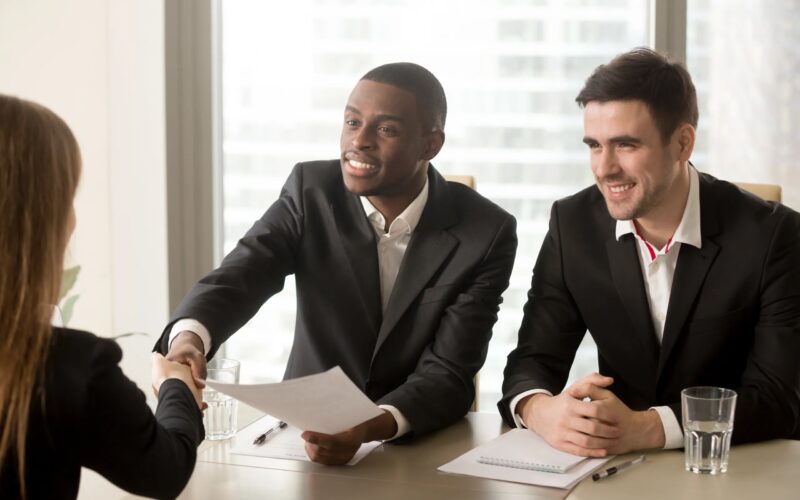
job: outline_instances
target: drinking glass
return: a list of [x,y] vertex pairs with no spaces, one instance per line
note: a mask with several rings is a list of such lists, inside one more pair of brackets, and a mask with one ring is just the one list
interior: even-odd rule
[[716,387],[701,386],[683,389],[681,393],[682,409],[682,418],[685,446],[685,470],[701,474],[718,474],[727,472],[730,452],[730,444],[734,421],[734,415],[737,395],[733,390]]
[[[209,407],[205,410],[203,421],[206,432],[206,440],[218,440],[227,439],[235,435],[237,428],[237,419],[238,401],[207,386],[203,390],[203,399]],[[236,360],[223,358],[214,358],[207,364],[207,380],[230,383],[239,383],[240,362]]]

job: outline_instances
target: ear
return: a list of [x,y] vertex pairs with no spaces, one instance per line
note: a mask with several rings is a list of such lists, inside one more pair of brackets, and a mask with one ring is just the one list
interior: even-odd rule
[[673,135],[673,139],[676,144],[679,162],[680,161],[684,162],[689,160],[693,151],[695,143],[695,129],[691,124],[685,123],[678,127]]
[[445,139],[445,135],[443,131],[439,130],[434,130],[423,137],[423,143],[424,147],[420,159],[423,160],[428,161],[434,158],[439,152],[443,146]]

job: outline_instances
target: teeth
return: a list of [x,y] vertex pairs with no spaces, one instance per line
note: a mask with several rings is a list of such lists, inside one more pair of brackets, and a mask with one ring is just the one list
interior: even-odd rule
[[365,163],[350,159],[349,162],[351,166],[357,169],[362,169],[364,170],[377,168],[375,167],[377,166]]
[[634,184],[625,184],[627,185],[617,186],[610,186],[609,189],[610,189],[612,193],[620,193],[626,191],[634,186]]

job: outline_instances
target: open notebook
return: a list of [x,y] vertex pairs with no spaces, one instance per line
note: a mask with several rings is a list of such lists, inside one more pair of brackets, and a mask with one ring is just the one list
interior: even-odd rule
[[526,429],[512,429],[504,434],[467,452],[437,469],[444,472],[537,485],[569,489],[611,458],[607,457],[600,459],[587,459],[562,452],[551,447],[538,434]]

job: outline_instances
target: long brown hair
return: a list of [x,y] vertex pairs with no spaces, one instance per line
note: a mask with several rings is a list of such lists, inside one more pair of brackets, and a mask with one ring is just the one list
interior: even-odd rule
[[75,138],[63,120],[49,110],[35,103],[0,94],[0,470],[15,463],[20,483],[20,491],[25,497],[25,448],[31,402],[42,378],[52,333],[50,324],[51,308],[58,300],[70,216],[81,167],[80,153]]

